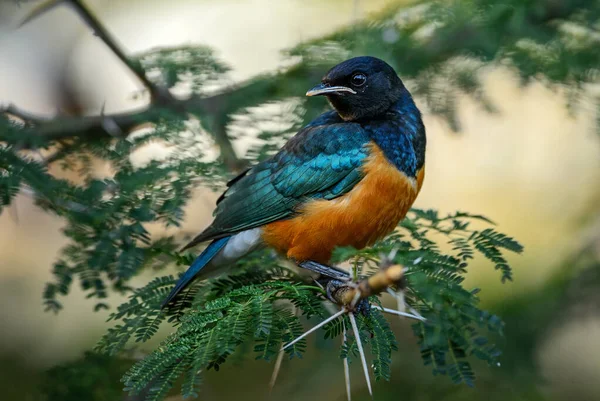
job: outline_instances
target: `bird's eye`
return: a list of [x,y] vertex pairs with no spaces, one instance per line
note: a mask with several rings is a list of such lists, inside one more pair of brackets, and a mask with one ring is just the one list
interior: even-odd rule
[[367,80],[367,78],[365,74],[361,73],[357,73],[352,76],[351,81],[352,85],[356,87],[359,87],[365,84]]

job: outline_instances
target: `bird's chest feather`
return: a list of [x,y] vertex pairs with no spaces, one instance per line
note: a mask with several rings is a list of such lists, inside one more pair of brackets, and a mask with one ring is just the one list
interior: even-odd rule
[[348,193],[332,200],[312,200],[303,205],[298,211],[298,217],[269,224],[263,229],[263,241],[296,260],[312,260],[324,263],[329,261],[331,253],[336,246],[352,246],[359,249],[372,244],[377,240],[390,233],[405,216],[415,199],[421,187],[423,179],[423,168],[414,178],[410,178],[389,162],[380,148],[372,143],[370,147],[370,155],[362,167],[364,178]]

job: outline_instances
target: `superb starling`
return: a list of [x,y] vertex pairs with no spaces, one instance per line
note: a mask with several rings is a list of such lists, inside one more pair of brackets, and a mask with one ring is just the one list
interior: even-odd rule
[[337,270],[327,265],[336,246],[350,246],[360,249],[370,245],[393,231],[406,214],[420,191],[424,177],[426,135],[420,112],[407,89],[392,67],[380,59],[365,56],[349,59],[332,68],[323,78],[321,83],[308,91],[307,96],[326,96],[334,110],[326,112],[303,128],[283,146],[279,152],[245,171],[230,181],[217,202],[213,223],[188,244],[185,249],[206,241],[212,241],[186,271],[163,303],[167,304],[195,278],[206,277],[225,269],[238,259],[260,246],[270,246],[302,267],[325,274]]

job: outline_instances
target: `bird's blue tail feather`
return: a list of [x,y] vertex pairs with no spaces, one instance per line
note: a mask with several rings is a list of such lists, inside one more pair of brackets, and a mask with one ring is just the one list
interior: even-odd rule
[[163,308],[173,300],[183,289],[189,285],[194,278],[217,254],[227,243],[231,237],[226,237],[220,239],[214,240],[194,261],[187,270],[181,277],[167,297],[162,303],[161,308]]

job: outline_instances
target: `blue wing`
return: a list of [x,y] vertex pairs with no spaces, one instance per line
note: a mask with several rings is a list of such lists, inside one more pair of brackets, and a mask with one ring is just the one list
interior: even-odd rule
[[354,187],[362,178],[360,167],[368,154],[369,136],[359,124],[344,122],[333,111],[324,114],[303,129],[288,141],[278,153],[241,174],[229,183],[229,187],[218,200],[214,222],[183,249],[204,241],[229,236],[237,232],[257,227],[292,216],[295,212],[298,206],[310,199],[332,199],[344,194]]

